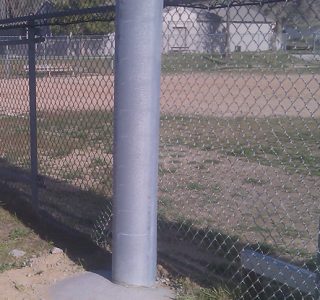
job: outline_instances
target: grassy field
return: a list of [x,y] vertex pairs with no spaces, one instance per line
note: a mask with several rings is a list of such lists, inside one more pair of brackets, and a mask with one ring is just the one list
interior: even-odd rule
[[[320,142],[319,122],[315,119],[278,117],[270,118],[215,118],[195,116],[191,117],[185,116],[162,116],[162,133],[161,140],[163,149],[168,149],[177,145],[201,151],[217,151],[224,155],[244,158],[248,161],[268,166],[279,167],[289,172],[320,176],[320,156],[319,152]],[[61,157],[66,157],[76,150],[94,148],[97,144],[105,153],[112,154],[112,142],[113,122],[112,113],[100,111],[91,111],[89,112],[39,113],[38,129],[39,151],[40,155],[53,159]],[[14,158],[18,157],[27,161],[29,150],[28,140],[29,136],[29,121],[27,117],[20,117],[8,116],[0,119],[2,142],[1,151],[4,155],[9,157],[14,154]],[[103,159],[96,158],[91,162],[93,167],[103,165]],[[208,160],[203,164],[211,164],[216,162]]]
[[[164,54],[162,58],[162,71],[164,74],[171,73],[205,72],[210,73],[225,70],[237,71],[238,70],[251,72],[255,70],[259,72],[284,72],[319,73],[320,69],[320,62],[316,60],[312,61],[305,61],[294,56],[295,52],[279,52],[277,53],[267,51],[255,53],[246,52],[240,53],[233,53],[229,58],[225,58],[217,53],[209,54],[187,53],[182,53]],[[87,56],[73,57],[49,57],[39,57],[37,61],[38,65],[49,65],[56,68],[68,66],[72,72],[77,75],[95,74],[104,75],[113,74],[113,57],[91,57]],[[28,64],[26,58],[13,58],[8,62],[3,59],[0,60],[0,74],[10,74],[10,76],[26,76],[25,66]],[[60,72],[60,75],[70,75],[70,72]],[[39,73],[39,76],[47,75]],[[55,75],[59,75],[58,71]],[[302,53],[298,52],[299,56]]]
[[196,116],[192,117],[184,116],[168,116],[162,118],[163,130],[164,134],[161,139],[167,147],[172,146],[179,145],[200,150],[215,150],[225,155],[244,158],[251,162],[269,166],[280,167],[289,172],[320,176],[320,155],[319,150],[320,142],[320,137],[319,124],[317,120],[310,118],[287,118],[283,117],[265,118],[208,118]]
[[182,55],[180,54],[169,54],[163,55],[162,69],[164,73],[175,73],[206,72],[210,73],[213,72],[225,70],[231,70],[236,71],[238,70],[251,72],[255,70],[259,72],[263,71],[264,72],[319,72],[320,68],[320,64],[319,61],[307,62],[297,58],[290,53],[282,52],[275,53],[265,51],[267,52],[253,53],[248,52],[238,53],[232,53],[229,59],[224,58],[219,54],[207,54],[187,53]]
[[[59,71],[51,72],[55,75],[63,75],[68,76],[72,74],[77,75],[99,74],[102,75],[113,74],[113,58],[107,57],[88,57],[84,56],[76,57],[59,57],[50,56],[46,57],[38,57],[37,62],[37,66],[46,65],[51,66],[52,69],[56,68],[58,70],[62,68],[68,67],[70,69],[67,71]],[[27,75],[26,69],[27,63],[27,59],[22,57],[20,58],[13,58],[8,61],[4,59],[0,59],[0,74],[5,76],[6,74],[12,77],[26,77]],[[47,76],[48,74],[44,72],[39,72],[37,76]]]
[[[7,192],[1,188],[0,207],[0,273],[12,268],[20,268],[27,265],[29,260],[33,256],[38,256],[49,251],[50,247],[52,247],[50,241],[46,241],[39,237],[34,231],[19,220],[16,216],[11,214],[6,208],[4,202],[11,200],[9,199],[16,196],[13,193]],[[15,249],[25,251],[26,253],[22,258],[15,258],[8,253]]]
[[[163,60],[163,78],[160,155],[159,172],[159,225],[160,239],[164,238],[163,251],[172,262],[185,259],[185,263],[200,270],[210,280],[239,279],[239,253],[243,247],[249,247],[262,252],[274,255],[314,270],[318,267],[315,258],[317,244],[318,222],[320,211],[318,205],[320,189],[320,154],[319,105],[317,101],[319,93],[318,78],[319,62],[307,63],[287,54],[262,53],[258,54],[235,53],[229,61],[214,55],[164,55]],[[40,192],[41,205],[60,222],[92,236],[103,242],[110,228],[110,201],[112,194],[113,76],[84,77],[44,77],[39,79],[38,116],[39,174],[47,176],[45,186]],[[18,109],[27,101],[18,93],[12,93],[14,85],[25,84],[25,78],[2,83],[4,100],[15,98],[15,103],[8,102],[8,107],[20,113],[10,115],[3,113],[0,118],[1,156],[11,163],[25,168],[29,168],[29,121],[25,111]],[[180,299],[231,299],[236,297],[224,286],[213,289],[203,289],[196,286],[190,289],[181,282],[183,293]],[[80,63],[98,73],[104,62],[84,59]],[[204,251],[200,256],[199,247]]]
[[[230,118],[171,116],[162,116],[160,159],[159,175],[160,179],[160,213],[169,220],[187,221],[197,228],[215,228],[234,235],[242,236],[252,241],[256,240],[265,241],[270,235],[274,239],[271,243],[279,249],[294,253],[298,249],[303,253],[301,241],[312,243],[311,233],[317,229],[316,216],[318,212],[316,199],[319,188],[320,165],[319,144],[319,125],[316,119],[280,117],[272,118]],[[39,165],[40,173],[90,191],[95,191],[111,196],[112,176],[112,114],[108,112],[66,112],[62,114],[39,113]],[[27,167],[28,159],[28,119],[14,117],[7,117],[0,120],[3,141],[1,151],[4,157],[14,163],[17,156]],[[303,223],[299,215],[307,205],[309,213]],[[290,211],[289,217],[283,209],[282,204]],[[226,205],[233,208],[228,211],[223,210]],[[247,221],[258,216],[262,220]],[[272,218],[267,216],[274,210]],[[311,253],[314,249],[314,244],[310,249]],[[305,221],[309,227],[304,226]],[[224,221],[229,218],[229,223]]]

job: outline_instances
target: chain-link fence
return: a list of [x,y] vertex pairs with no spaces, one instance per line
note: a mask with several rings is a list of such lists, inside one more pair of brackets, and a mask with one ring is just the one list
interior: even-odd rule
[[[163,59],[162,92],[162,117],[160,173],[160,252],[179,269],[188,269],[189,274],[205,274],[206,279],[213,283],[227,284],[234,292],[234,299],[301,299],[308,295],[317,299],[318,243],[319,216],[318,212],[319,176],[319,61],[314,50],[314,37],[320,25],[319,10],[313,1],[289,2],[283,3],[224,7],[207,10],[190,5],[186,7],[168,7],[164,13],[164,33],[167,47]],[[209,39],[219,34],[220,39]]]
[[[223,286],[226,298],[235,299],[318,299],[319,259],[318,253],[320,174],[320,76],[319,42],[320,11],[316,0],[296,1],[226,1],[181,1],[167,1],[163,14],[163,41],[161,107],[161,131],[159,181],[159,259],[174,272],[189,277],[202,284],[216,287]],[[105,9],[96,21],[92,17],[95,11],[85,20],[79,17],[77,25],[71,24],[69,16],[62,21],[52,20],[39,23],[50,31],[50,36],[36,46],[38,167],[39,173],[37,181],[40,210],[55,220],[92,237],[99,245],[110,247],[112,182],[113,102],[114,78],[113,72],[114,34],[108,14]],[[0,45],[0,96],[1,128],[0,132],[3,181],[15,181],[15,186],[28,196],[28,177],[30,166],[28,75],[29,71],[27,45]],[[103,24],[110,32],[100,36],[101,15],[105,17]],[[25,39],[20,33],[4,41]],[[62,29],[59,23],[70,23]]]
[[[81,56],[87,56],[92,58],[99,57],[109,57],[114,56],[115,33],[111,33],[107,35],[90,35],[72,36],[72,33],[68,36],[63,35],[55,36],[46,36],[45,41],[37,46],[37,56],[40,58],[45,60],[48,52],[49,57],[55,57],[68,58],[70,59]],[[21,51],[17,45],[3,45],[0,49],[0,55],[4,58],[13,58],[21,56]],[[10,36],[1,36],[0,41],[17,40],[15,39],[21,40],[24,36],[18,36],[14,37]]]

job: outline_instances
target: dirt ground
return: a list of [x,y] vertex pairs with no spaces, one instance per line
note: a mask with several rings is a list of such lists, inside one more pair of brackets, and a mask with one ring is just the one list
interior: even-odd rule
[[[213,249],[206,257],[186,245],[177,243],[176,235],[188,226],[187,231],[204,229],[208,235],[215,232],[238,238],[248,246],[254,243],[260,243],[273,248],[276,253],[288,257],[293,262],[309,260],[316,253],[319,212],[318,202],[320,191],[319,175],[302,173],[310,170],[311,165],[319,166],[319,151],[316,130],[309,130],[307,122],[305,132],[298,126],[297,133],[288,131],[295,123],[287,125],[284,118],[278,122],[283,129],[275,133],[272,120],[264,127],[251,121],[244,130],[239,122],[238,127],[215,120],[219,126],[212,129],[214,123],[203,126],[205,118],[178,120],[177,124],[170,119],[170,115],[192,117],[197,116],[225,118],[250,117],[293,117],[313,119],[317,130],[320,113],[320,75],[304,74],[286,74],[224,73],[202,73],[162,75],[162,86],[161,111],[169,120],[162,138],[167,135],[160,152],[159,211],[168,220],[167,229],[175,222],[169,241],[161,248],[166,255],[171,255],[174,262],[182,258],[186,264],[193,262],[205,272],[215,259],[228,256],[233,248],[228,241],[221,241],[230,249]],[[38,79],[38,111],[68,111],[113,110],[113,76],[91,76],[87,77],[47,77]],[[40,168],[47,169],[47,175],[84,190],[98,189],[103,173],[109,174],[104,170],[105,160],[109,163],[108,168],[112,170],[112,157],[109,152],[102,153],[91,147],[84,147],[57,158],[40,156]],[[0,114],[25,114],[28,110],[27,79],[0,79]],[[11,271],[5,272],[7,284],[14,296],[20,293],[19,288],[38,286],[42,289],[47,285],[40,274],[27,277],[28,273],[35,274],[47,263],[40,260],[38,269],[29,268],[27,273],[22,272],[21,279],[16,285],[9,277]],[[52,279],[81,271],[66,258],[61,256],[61,266],[54,261],[48,267],[48,277]],[[255,157],[254,143],[262,144],[264,134],[267,141],[273,141],[268,149],[262,149],[265,159],[270,160],[272,165],[261,164]],[[232,150],[253,149],[247,156],[240,153],[232,154],[205,146],[213,146],[216,140],[221,149],[233,146]],[[106,223],[111,219],[96,207],[96,211],[91,211],[87,226],[93,218]],[[62,196],[58,207],[62,215],[66,212],[66,201]],[[294,172],[287,172],[287,166],[293,167]],[[94,162],[94,158],[103,158],[103,161]],[[70,173],[61,174],[62,167]],[[92,195],[84,195],[85,202]],[[74,209],[73,201],[68,204]],[[274,147],[278,152],[270,152]],[[82,205],[77,197],[78,206]],[[101,239],[105,233],[103,227]],[[214,238],[208,243],[215,243]],[[196,234],[191,240],[196,240]]]
[[[312,74],[287,74],[239,73],[223,72],[221,73],[199,73],[162,75],[161,107],[162,113],[171,114],[197,114],[223,117],[252,116],[263,117],[284,115],[289,116],[312,117],[320,117],[319,105],[320,91],[319,87],[320,75]],[[76,110],[111,110],[113,106],[113,86],[114,80],[113,76],[80,76],[76,77],[46,77],[38,79],[38,99],[37,103],[39,111]],[[24,114],[28,111],[27,79],[0,79],[0,113]]]
[[[221,155],[215,151],[203,151],[180,146],[170,148],[167,154],[160,162],[162,173],[159,184],[160,194],[160,207],[170,220],[188,219],[195,228],[208,228],[234,236],[241,237],[242,242],[253,243],[259,242],[276,246],[279,254],[288,254],[294,258],[301,251],[300,255],[315,254],[317,247],[316,237],[318,226],[318,215],[319,211],[317,198],[320,192],[319,176],[302,176],[298,174],[289,174],[280,168],[265,166],[255,163],[249,163],[247,159]],[[179,157],[175,156],[179,152]]]
[[[88,271],[111,268],[111,253],[98,247],[90,240],[86,236],[72,233],[65,228],[48,221],[46,217],[39,218],[34,212],[28,203],[26,191],[15,185],[9,185],[0,183],[1,196],[0,197],[0,286],[1,288],[0,299],[24,299],[28,300],[39,299],[48,299],[45,295],[46,290],[55,283],[68,277]],[[16,257],[11,254],[12,250],[18,250],[24,252],[22,256]]]
[[0,298],[4,300],[21,299],[29,300],[34,299],[48,299],[46,295],[49,288],[50,287],[57,282],[76,274],[80,274],[85,271],[81,266],[77,265],[64,254],[48,254],[33,258],[28,261],[28,265],[26,267],[19,269],[13,269],[0,274],[0,278],[1,294]]

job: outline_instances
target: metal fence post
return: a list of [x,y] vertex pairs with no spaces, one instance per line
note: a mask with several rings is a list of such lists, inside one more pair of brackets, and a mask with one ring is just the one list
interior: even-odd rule
[[10,75],[10,62],[9,58],[10,60],[9,51],[9,45],[6,45],[5,48],[5,73],[6,77],[9,77]]
[[115,117],[114,140],[114,182],[113,193],[114,197],[113,208],[113,250],[112,277],[114,282],[122,284],[140,286],[151,286],[155,283],[157,254],[157,186],[160,110],[160,86],[161,52],[162,18],[163,1],[155,0],[118,0],[116,7],[116,48],[115,71]]
[[29,98],[30,120],[30,146],[31,168],[31,181],[32,203],[34,208],[37,212],[39,208],[38,195],[38,169],[37,146],[37,123],[36,100],[36,58],[35,35],[35,29],[34,24],[29,24],[28,29],[28,57],[29,79]]

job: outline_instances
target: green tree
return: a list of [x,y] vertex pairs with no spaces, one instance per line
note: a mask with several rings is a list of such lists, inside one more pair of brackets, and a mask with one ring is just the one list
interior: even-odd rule
[[319,4],[317,0],[293,0],[277,3],[272,3],[262,6],[261,11],[263,13],[270,18],[274,20],[273,34],[272,45],[273,50],[280,50],[284,42],[283,39],[283,31],[286,26],[290,26],[298,30],[302,30],[316,25],[320,25],[320,8]]
[[[97,19],[93,16],[87,16],[80,18],[76,16],[68,17],[58,20],[51,20],[53,24],[55,21],[65,23],[72,23],[77,20],[86,19],[86,21],[90,20],[101,19],[93,22],[81,22],[67,26],[52,26],[52,30],[53,34],[68,35],[72,32],[74,34],[106,34],[114,31],[114,11],[108,14],[97,16]],[[0,0],[0,17],[1,19],[27,15],[31,14],[36,12],[44,2],[44,0]],[[53,0],[51,1],[56,10],[81,9],[99,6],[107,4],[111,5],[116,2],[113,0]],[[103,21],[104,17],[109,21]]]
[[[52,29],[53,34],[58,35],[68,35],[72,33],[76,35],[83,34],[87,35],[94,34],[104,34],[114,32],[114,11],[100,16],[97,16],[97,18],[88,16],[89,21],[91,18],[93,22],[80,22],[76,24],[72,24],[68,26],[53,26]],[[111,5],[114,4],[114,1],[96,0],[55,0],[53,2],[58,10],[77,9],[83,9],[89,7],[94,7],[103,5],[107,4]],[[69,22],[71,23],[74,21],[75,17],[70,17],[63,20],[67,23]],[[107,21],[103,20],[106,17]]]
[[0,15],[2,19],[6,18],[19,17],[17,16],[27,15],[34,12],[39,5],[41,5],[42,1],[38,0],[1,0],[0,3]]

